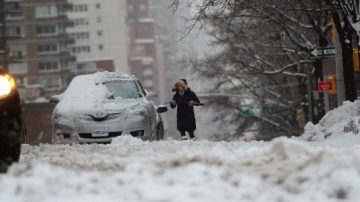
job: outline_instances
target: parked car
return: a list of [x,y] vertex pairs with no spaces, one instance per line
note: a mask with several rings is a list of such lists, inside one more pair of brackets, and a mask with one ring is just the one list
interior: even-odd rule
[[0,172],[6,172],[7,168],[14,162],[17,162],[19,159],[21,149],[22,127],[21,109],[20,100],[19,94],[16,88],[15,79],[0,68]]
[[111,142],[112,138],[122,135],[127,134],[147,140],[158,140],[163,139],[164,133],[163,123],[159,113],[167,112],[167,106],[161,106],[155,107],[152,101],[148,99],[147,93],[142,86],[138,79],[129,75],[110,72],[100,72],[98,73],[78,76],[73,79],[64,93],[60,95],[52,97],[53,102],[59,102],[54,109],[52,118],[53,132],[53,143],[60,143],[76,142],[81,143],[102,143]]

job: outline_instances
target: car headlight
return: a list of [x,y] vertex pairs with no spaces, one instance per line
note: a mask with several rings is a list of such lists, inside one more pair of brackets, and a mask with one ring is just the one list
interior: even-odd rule
[[71,126],[60,123],[55,123],[54,127],[55,127],[56,130],[64,131],[68,132],[73,131],[73,127]]
[[52,122],[53,123],[55,128],[58,129],[64,129],[68,130],[68,129],[73,127],[77,119],[75,119],[70,116],[69,116],[59,113],[57,109],[55,109],[53,113]]
[[148,116],[148,114],[149,114],[147,109],[146,108],[142,108],[137,110],[136,110],[132,113],[133,115]]
[[9,75],[7,74],[3,74],[5,75],[0,75],[0,98],[2,98],[8,96],[11,92],[13,90],[16,88],[15,79]]

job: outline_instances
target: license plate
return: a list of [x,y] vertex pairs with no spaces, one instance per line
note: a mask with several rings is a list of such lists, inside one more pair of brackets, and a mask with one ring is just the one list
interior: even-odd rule
[[107,129],[103,128],[98,128],[100,129],[94,129],[92,133],[92,137],[108,137],[108,133]]

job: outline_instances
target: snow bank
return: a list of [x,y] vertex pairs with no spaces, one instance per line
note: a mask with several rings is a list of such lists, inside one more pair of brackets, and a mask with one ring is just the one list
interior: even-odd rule
[[99,202],[140,201],[151,202],[155,201],[194,202],[222,201],[267,202],[289,201],[296,202],[312,201],[321,202],[344,201],[360,201],[360,156],[359,147],[333,148],[312,145],[306,142],[284,138],[277,139],[270,143],[260,142],[253,142],[249,143],[239,142],[176,141],[142,142],[130,136],[116,138],[114,143],[107,145],[56,145],[24,146],[20,163],[13,166],[7,175],[0,175],[0,201],[21,202],[19,201],[36,202],[72,201],[81,202],[90,201]]
[[360,128],[360,101],[358,100],[354,102],[344,101],[343,105],[329,112],[321,119],[319,123],[315,125],[309,122],[305,127],[305,133],[299,138],[308,141],[319,141],[327,139],[331,140],[330,139],[348,142],[356,140],[360,144],[360,134],[359,136]]
[[139,138],[135,138],[133,137],[129,134],[127,134],[114,138],[113,139],[111,143],[110,147],[116,148],[117,147],[127,146],[127,147],[131,146],[135,146],[146,145],[150,143],[148,142],[143,141]]
[[341,201],[356,202],[360,201],[360,124],[359,100],[353,103],[346,102],[340,107],[330,112],[316,125],[308,124],[304,135],[298,139],[278,138],[270,142],[229,142],[183,141],[170,140],[155,142],[145,142],[130,136],[120,136],[108,145],[57,145],[23,146],[20,162],[12,166],[8,174],[0,175],[0,201],[19,202],[59,202],[66,201],[83,202],[87,201],[100,202],[140,201],[147,202],[163,201],[176,202],[207,202],[211,201],[248,202],[277,202],[281,201],[302,202],[336,202]]

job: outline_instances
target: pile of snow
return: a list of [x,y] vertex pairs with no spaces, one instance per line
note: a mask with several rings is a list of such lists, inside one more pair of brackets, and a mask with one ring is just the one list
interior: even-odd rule
[[135,138],[129,134],[125,134],[123,135],[112,139],[112,141],[110,147],[119,147],[132,145],[133,146],[146,145],[150,143],[146,141],[143,141],[139,138]]
[[310,201],[324,202],[339,201],[360,201],[360,148],[355,146],[343,148],[331,148],[313,145],[303,141],[281,138],[269,143],[263,142],[235,142],[177,141],[171,140],[156,142],[143,142],[130,136],[118,137],[111,145],[56,145],[24,146],[20,163],[13,165],[7,175],[0,175],[0,201],[7,201],[11,202],[20,201],[35,202],[74,201],[79,202],[92,201],[97,202],[142,201],[147,202],[160,201],[189,202],[228,201],[261,202],[266,201],[270,202],[287,201],[297,202]]
[[344,101],[343,105],[329,112],[321,119],[319,123],[315,125],[309,122],[305,127],[305,131],[301,138],[301,139],[309,141],[319,141],[327,139],[341,139],[350,141],[357,140],[357,142],[360,142],[360,101],[358,100],[354,102]]
[[54,202],[66,201],[83,202],[87,201],[102,202],[137,201],[152,202],[156,201],[183,202],[234,201],[253,202],[277,202],[281,201],[302,202],[306,201],[327,202],[346,201],[353,202],[360,201],[360,123],[359,100],[353,103],[346,102],[340,107],[330,112],[316,125],[308,124],[304,135],[299,139],[279,138],[269,142],[229,142],[183,141],[169,140],[154,142],[145,141],[125,135],[114,139],[112,143],[107,145],[98,144],[86,145],[55,145],[23,146],[20,162],[12,166],[7,174],[0,175],[0,201]]

